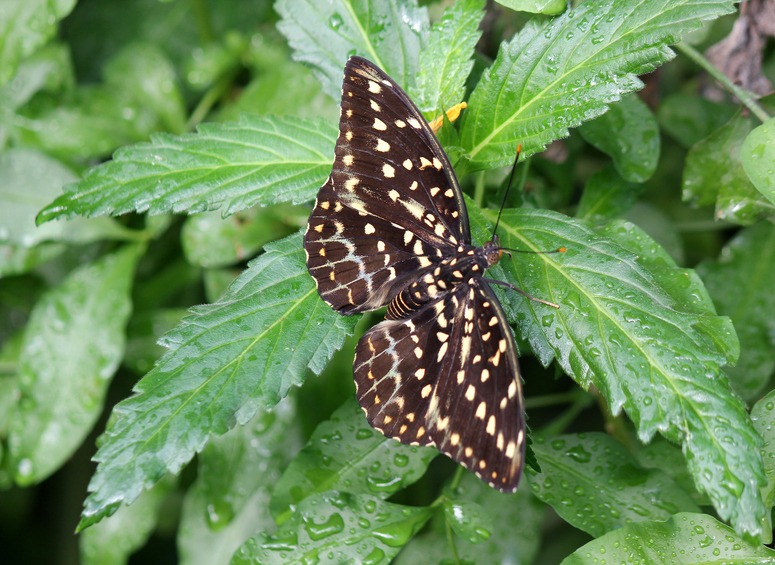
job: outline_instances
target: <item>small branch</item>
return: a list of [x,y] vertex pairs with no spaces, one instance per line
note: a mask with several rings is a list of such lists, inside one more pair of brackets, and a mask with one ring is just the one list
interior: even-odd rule
[[735,84],[706,58],[699,52],[690,45],[684,42],[674,46],[691,59],[726,88],[731,93],[735,96],[754,114],[763,122],[771,118],[758,102],[755,95],[749,91]]

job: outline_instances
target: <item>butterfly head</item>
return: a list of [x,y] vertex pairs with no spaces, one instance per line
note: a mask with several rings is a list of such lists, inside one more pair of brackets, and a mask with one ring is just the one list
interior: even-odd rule
[[485,243],[481,250],[487,262],[487,269],[498,263],[503,253],[498,236],[494,235],[492,240]]

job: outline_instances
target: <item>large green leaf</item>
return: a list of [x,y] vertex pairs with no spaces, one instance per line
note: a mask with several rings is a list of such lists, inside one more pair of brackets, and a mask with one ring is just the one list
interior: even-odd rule
[[526,156],[539,152],[551,141],[568,135],[568,129],[605,113],[608,105],[643,85],[636,75],[648,72],[675,56],[668,45],[679,41],[683,34],[699,27],[702,21],[732,11],[734,2],[724,0],[697,2],[693,0],[608,0],[599,2],[587,2],[550,21],[535,19],[528,23],[513,40],[502,45],[496,60],[472,93],[461,131],[461,142],[470,159],[469,170],[480,170],[511,164],[519,142]]
[[387,502],[378,497],[362,494],[356,495],[329,491],[306,498],[299,504],[292,518],[277,533],[270,535],[262,534],[248,541],[235,555],[232,564],[237,565],[260,563],[264,565],[284,565],[316,563],[389,563],[393,556],[411,539],[430,517],[431,509],[403,506]]
[[593,225],[605,223],[619,217],[633,206],[641,193],[643,192],[644,186],[631,183],[625,180],[614,171],[613,167],[609,166],[591,175],[587,181],[576,212],[576,217],[583,219]]
[[430,27],[426,8],[418,8],[416,0],[334,0],[330,2],[317,2],[313,0],[276,0],[275,9],[283,18],[276,26],[285,35],[294,51],[293,58],[311,66],[323,86],[323,90],[337,101],[341,95],[342,70],[349,56],[356,54],[366,57],[384,70],[404,89],[413,83],[419,67],[419,56],[425,42]]
[[458,0],[455,4],[446,10],[441,19],[431,30],[427,46],[420,55],[420,69],[415,87],[409,90],[414,103],[432,119],[441,112],[448,109],[461,101],[465,93],[466,81],[472,69],[474,49],[481,34],[479,25],[484,15],[485,0]]
[[59,286],[47,291],[35,305],[25,330],[19,361],[19,390],[22,398],[13,414],[8,443],[15,467],[16,483],[23,485],[41,481],[59,468],[79,447],[102,412],[108,385],[123,356],[125,340],[125,326],[131,310],[130,291],[136,264],[143,246],[127,246],[122,250],[76,269]]
[[775,310],[775,289],[772,284],[775,279],[775,227],[772,223],[765,221],[742,230],[726,245],[717,261],[708,261],[698,265],[697,270],[721,314],[729,316],[733,322],[740,340],[741,350],[740,358],[735,366],[725,369],[735,390],[746,400],[754,400],[768,383],[775,369],[775,321],[772,315]]
[[732,529],[705,514],[681,513],[664,522],[653,521],[630,524],[588,543],[564,560],[560,565],[600,565],[603,559],[608,563],[640,563],[652,565],[708,565],[725,564],[768,565],[775,562],[775,551],[763,546],[751,543],[736,535]]
[[123,503],[129,503],[168,472],[175,473],[205,446],[211,433],[219,435],[249,420],[259,408],[271,408],[295,386],[302,382],[308,369],[319,374],[333,353],[353,330],[356,319],[339,316],[318,297],[314,284],[307,272],[300,233],[267,246],[264,254],[250,264],[248,268],[231,286],[228,294],[216,303],[194,308],[179,326],[163,338],[164,345],[170,350],[136,386],[136,394],[117,405],[101,446],[95,458],[100,463],[90,485],[80,528],[85,527],[112,513]]
[[[763,509],[758,486],[764,478],[758,447],[761,440],[753,429],[742,401],[733,393],[720,367],[738,357],[738,345],[730,319],[716,316],[713,305],[695,272],[676,267],[671,258],[641,230],[627,222],[616,222],[597,235],[579,222],[550,211],[505,210],[499,230],[504,247],[533,251],[568,248],[563,254],[516,254],[512,261],[504,261],[492,272],[536,297],[560,305],[558,310],[511,293],[500,293],[522,335],[545,365],[555,357],[562,368],[584,388],[594,385],[605,396],[614,415],[623,409],[637,426],[639,438],[647,443],[657,431],[672,441],[682,443],[692,475],[701,491],[707,492],[721,517],[732,521],[737,530],[758,536]],[[472,229],[479,234],[486,234],[479,215],[472,211]],[[487,210],[487,218],[495,220],[495,212]]]
[[337,129],[326,121],[243,115],[238,123],[201,125],[197,133],[177,137],[166,134],[152,135],[152,141],[121,149],[114,156],[113,160],[90,170],[81,181],[65,187],[65,193],[42,211],[37,220],[41,222],[63,216],[84,215],[121,214],[133,211],[155,214],[169,211],[193,213],[223,208],[223,214],[230,214],[257,204],[266,205],[288,201],[299,203],[312,199],[330,171]]
[[[755,404],[751,411],[751,417],[755,427],[764,440],[764,445],[762,449],[762,456],[767,479],[767,483],[762,490],[765,507],[771,510],[775,504],[775,391],[771,391]],[[763,542],[768,544],[772,542],[771,511],[767,516],[769,532],[765,532]]]
[[382,498],[386,498],[421,477],[431,460],[439,454],[436,449],[404,445],[383,435],[369,426],[355,398],[344,403],[328,420],[319,425],[309,442],[293,460],[278,483],[271,504],[271,511],[281,525],[288,517],[291,509],[304,499],[314,494],[329,490],[344,492],[369,494]]
[[12,78],[20,61],[30,55],[55,35],[58,21],[67,15],[76,4],[76,0],[5,0],[0,6],[0,87]]
[[559,515],[572,525],[596,537],[629,523],[647,520],[663,520],[680,511],[700,512],[699,508],[686,493],[663,471],[641,469],[625,447],[610,436],[600,433],[537,437],[532,445],[541,468],[539,473],[527,471],[530,486],[539,499],[551,505]]

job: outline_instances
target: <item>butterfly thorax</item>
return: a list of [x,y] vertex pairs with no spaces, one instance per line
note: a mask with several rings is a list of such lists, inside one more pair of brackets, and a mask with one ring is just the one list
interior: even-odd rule
[[395,320],[404,318],[430,302],[436,300],[458,285],[482,276],[484,272],[498,262],[501,254],[500,245],[497,241],[488,241],[483,247],[476,247],[466,244],[459,246],[453,256],[444,259],[429,269],[417,279],[405,287],[401,291],[391,302],[388,307],[386,318]]

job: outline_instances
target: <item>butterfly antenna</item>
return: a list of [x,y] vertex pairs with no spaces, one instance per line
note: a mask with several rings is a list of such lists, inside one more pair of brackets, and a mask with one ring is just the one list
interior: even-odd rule
[[517,164],[520,156],[521,150],[521,143],[519,143],[517,149],[515,160],[512,169],[507,187],[507,189],[504,194],[503,200],[499,210],[498,216],[496,222],[493,232],[491,240],[494,241],[498,225],[509,194],[515,173]]

